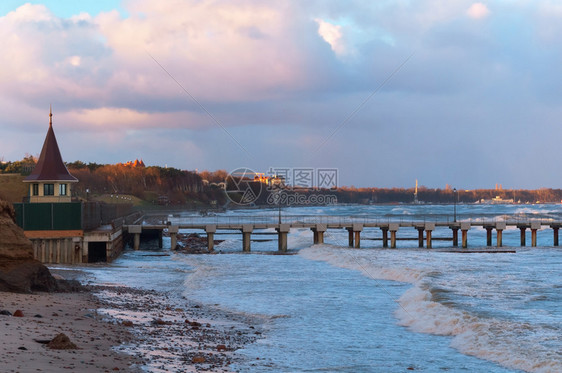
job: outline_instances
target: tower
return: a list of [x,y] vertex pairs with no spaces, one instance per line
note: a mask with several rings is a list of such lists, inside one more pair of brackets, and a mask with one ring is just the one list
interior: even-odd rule
[[79,180],[71,175],[63,162],[52,125],[52,108],[50,108],[49,119],[49,127],[38,162],[30,175],[24,179],[24,182],[29,184],[29,203],[71,202],[71,185]]

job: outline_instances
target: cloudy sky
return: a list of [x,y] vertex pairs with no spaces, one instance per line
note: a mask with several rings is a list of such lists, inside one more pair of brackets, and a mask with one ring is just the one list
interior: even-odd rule
[[250,168],[265,173],[270,167],[315,168],[338,168],[340,185],[391,187],[411,187],[417,180],[428,187],[489,188],[500,182],[504,188],[562,187],[562,146],[562,4],[558,1],[513,0],[479,2],[460,0],[265,1],[149,0],[49,0],[25,2],[2,0],[0,7],[0,114],[0,159],[15,160],[39,153],[48,125],[49,104],[53,105],[55,131],[65,160],[116,164],[141,157],[147,165],[166,165],[189,170]]

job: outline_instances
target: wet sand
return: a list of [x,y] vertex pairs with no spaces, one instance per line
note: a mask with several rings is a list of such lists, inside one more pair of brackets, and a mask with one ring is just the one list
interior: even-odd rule
[[[91,293],[35,294],[20,294],[0,292],[0,309],[14,314],[16,310],[22,310],[23,317],[0,315],[0,364],[2,372],[61,372],[65,371],[86,372],[232,372],[230,365],[241,359],[234,351],[261,337],[260,322],[243,315],[239,315],[153,291],[111,286],[89,286]],[[59,333],[65,333],[79,349],[57,350],[48,348],[46,344],[37,342],[51,340]]]
[[150,290],[143,290],[117,286],[91,286],[92,290],[97,294],[102,305],[98,313],[107,315],[122,325],[127,325],[130,331],[135,337],[135,342],[126,348],[129,354],[146,359],[146,370],[150,372],[233,372],[231,365],[242,359],[235,351],[260,338],[262,333],[261,320],[248,316],[225,311],[208,305],[203,305],[175,295],[162,293]]

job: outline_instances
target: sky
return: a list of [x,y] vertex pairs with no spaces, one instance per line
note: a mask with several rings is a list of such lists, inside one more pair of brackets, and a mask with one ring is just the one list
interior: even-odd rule
[[562,173],[558,162],[562,155],[562,2],[551,0],[452,1],[446,0],[313,0],[305,1],[217,0],[31,1],[1,0],[0,5],[0,39],[4,50],[0,57],[0,161],[19,160],[26,154],[39,155],[48,126],[49,104],[53,109],[53,125],[64,160],[114,164],[142,158],[147,165],[169,166],[189,170],[232,170],[242,167],[266,173],[271,169],[337,169],[339,186],[374,187],[413,187],[416,183],[432,188],[443,188],[448,184],[459,189],[492,188],[499,183],[505,188],[562,188]]

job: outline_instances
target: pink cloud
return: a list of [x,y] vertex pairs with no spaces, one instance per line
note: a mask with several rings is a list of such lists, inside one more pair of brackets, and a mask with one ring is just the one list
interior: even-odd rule
[[490,13],[490,11],[486,5],[482,3],[478,2],[479,3],[474,3],[469,7],[467,11],[467,15],[471,18],[476,19],[482,19],[487,17]]

